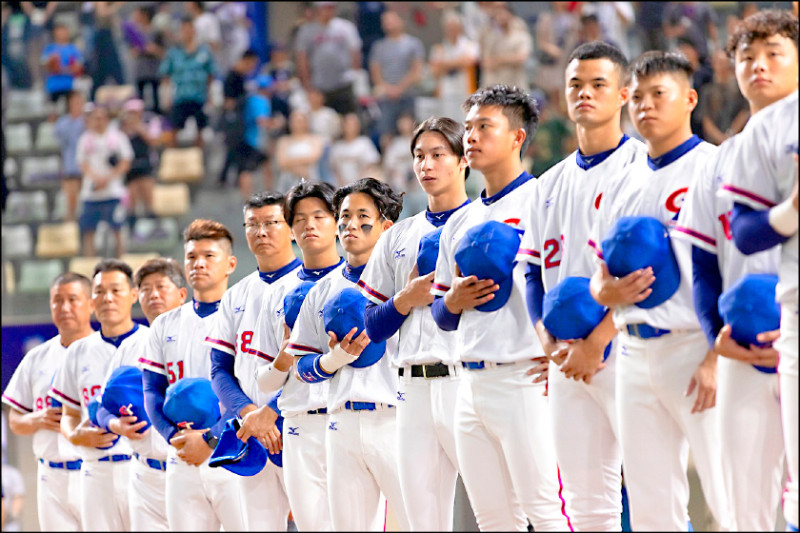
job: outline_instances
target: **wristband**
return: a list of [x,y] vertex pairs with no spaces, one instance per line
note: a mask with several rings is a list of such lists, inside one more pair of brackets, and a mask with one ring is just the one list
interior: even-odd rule
[[213,450],[216,448],[218,442],[218,438],[216,436],[212,435],[210,431],[203,434],[203,439],[209,447]]

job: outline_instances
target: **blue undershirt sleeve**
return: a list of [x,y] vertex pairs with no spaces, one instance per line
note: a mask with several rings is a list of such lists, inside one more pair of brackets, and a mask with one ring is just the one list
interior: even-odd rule
[[279,416],[283,416],[279,408],[278,407],[278,399],[281,395],[282,391],[282,389],[281,389],[268,401],[266,405],[273,409]]
[[453,331],[457,329],[460,321],[460,314],[452,314],[446,307],[443,297],[436,297],[431,307],[431,312],[435,322],[436,322],[440,329],[447,331]]
[[143,369],[143,384],[145,403],[145,408],[151,423],[167,442],[177,433],[178,429],[163,413],[163,406],[165,399],[165,393],[169,385],[167,377],[158,373]]
[[393,298],[379,305],[372,303],[368,303],[365,312],[365,326],[369,337],[372,342],[381,342],[386,340],[398,331],[408,316],[399,313],[394,305]]
[[242,409],[248,405],[255,404],[242,390],[237,379],[234,375],[234,357],[227,353],[212,347],[211,352],[211,378],[212,388],[226,409],[232,412],[234,416],[238,416]]
[[776,232],[769,222],[769,210],[756,210],[746,205],[736,202],[734,206],[731,218],[731,230],[736,247],[745,255],[749,255],[769,249],[788,240],[788,238]]
[[692,245],[692,291],[695,311],[702,329],[706,336],[710,347],[713,347],[717,335],[724,324],[718,310],[718,300],[722,290],[722,279],[718,264],[717,256],[698,247]]
[[101,404],[99,404],[96,415],[97,420],[99,427],[103,429],[108,432],[111,432],[108,425],[115,416]]
[[529,316],[534,326],[543,317],[543,306],[544,288],[543,284],[541,266],[529,263],[525,274],[526,280],[526,301]]

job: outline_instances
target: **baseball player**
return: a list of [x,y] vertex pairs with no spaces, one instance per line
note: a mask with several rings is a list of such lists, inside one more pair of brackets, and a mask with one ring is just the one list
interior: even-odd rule
[[307,385],[295,379],[287,379],[293,364],[293,357],[282,351],[282,342],[288,328],[284,314],[284,299],[286,294],[305,282],[315,283],[332,272],[344,262],[336,248],[336,220],[333,209],[333,187],[323,183],[301,182],[288,192],[286,202],[287,223],[291,227],[292,235],[302,252],[303,266],[275,282],[270,292],[265,296],[252,347],[259,357],[258,382],[262,392],[271,393],[283,388],[277,404],[286,429],[282,456],[286,489],[295,522],[300,531],[330,531],[332,527],[327,500],[327,467],[325,459],[325,432],[327,424],[328,381]]
[[545,328],[541,320],[543,296],[561,281],[572,276],[590,277],[595,270],[591,255],[585,251],[594,218],[608,184],[624,173],[626,167],[647,157],[644,144],[623,134],[620,121],[621,110],[628,100],[628,89],[625,85],[626,57],[615,46],[596,41],[578,46],[569,57],[566,72],[566,98],[570,119],[576,123],[578,149],[539,178],[539,185],[533,192],[518,260],[527,264],[528,309],[546,355],[554,358],[548,377],[548,392],[559,467],[564,485],[566,509],[572,525],[578,531],[619,531],[621,527],[621,454],[618,443],[615,404],[615,354],[604,359],[605,348],[616,334],[610,312],[585,340],[564,343]]
[[490,305],[500,287],[494,280],[462,275],[456,268],[455,255],[467,231],[489,221],[501,222],[521,232],[525,230],[526,203],[538,183],[522,167],[520,155],[535,132],[539,115],[536,103],[525,91],[503,85],[497,85],[477,91],[466,100],[465,154],[470,167],[483,173],[487,185],[479,200],[454,213],[443,227],[432,293],[439,297],[433,303],[432,314],[439,327],[447,331],[458,331],[461,364],[464,370],[455,406],[455,439],[458,462],[470,502],[481,530],[525,530],[528,519],[536,531],[565,530],[569,521],[564,514],[547,398],[543,396],[544,385],[531,383],[527,375],[533,358],[542,357],[543,352],[525,309],[524,273],[520,267],[513,270],[513,279],[506,279],[502,298]]
[[[280,433],[276,425],[275,401],[259,391],[256,379],[257,356],[251,345],[254,333],[259,329],[257,321],[264,299],[274,283],[301,266],[301,262],[295,257],[291,244],[290,228],[284,218],[284,198],[282,194],[264,192],[252,196],[244,205],[244,227],[248,245],[257,262],[257,270],[240,281],[225,293],[205,343],[211,348],[211,380],[215,392],[226,409],[242,419],[238,436],[245,442],[251,436],[256,436],[274,453],[280,448]],[[240,478],[248,512],[248,530],[285,530],[289,509],[284,487],[282,469],[270,460],[262,472],[254,476]],[[268,400],[272,400],[272,407],[266,404]]]
[[393,226],[379,238],[357,286],[369,301],[365,315],[366,331],[373,342],[382,342],[398,332],[398,352],[391,366],[399,368],[399,384],[397,394],[397,438],[398,468],[405,509],[412,531],[452,531],[456,479],[458,472],[454,435],[453,418],[460,371],[454,346],[456,339],[453,333],[440,330],[433,321],[429,309],[434,272],[420,273],[417,264],[417,251],[423,236],[443,226],[450,216],[469,202],[465,188],[465,180],[469,173],[463,147],[463,126],[448,117],[431,117],[415,129],[410,147],[416,177],[428,196],[428,209]]
[[361,276],[374,246],[380,236],[398,217],[402,208],[402,200],[389,186],[372,178],[364,178],[337,190],[333,201],[338,220],[338,234],[346,254],[346,263],[321,280],[310,290],[303,303],[285,352],[301,358],[295,366],[295,376],[308,384],[331,380],[327,401],[328,423],[325,440],[327,463],[328,498],[333,529],[337,531],[361,531],[380,530],[383,517],[383,508],[380,504],[382,492],[397,516],[401,529],[408,530],[397,471],[394,403],[397,389],[396,375],[391,371],[389,358],[378,352],[378,358],[351,366],[370,342],[366,332],[356,335],[355,327],[339,339],[335,333],[326,331],[323,316],[326,302],[348,288],[353,289]]
[[[795,85],[795,90],[756,114],[743,132],[733,165],[736,171],[725,178],[723,189],[734,201],[731,220],[731,230],[736,247],[747,256],[777,246],[780,251],[779,281],[775,296],[781,307],[780,337],[774,346],[780,354],[778,366],[782,422],[788,469],[787,485],[783,500],[783,510],[788,527],[796,531],[800,522],[798,518],[798,375],[798,199],[797,184],[798,122],[798,93]],[[797,19],[793,18],[778,35],[764,39],[769,46],[770,62],[780,62],[789,72],[785,77],[797,79]],[[776,85],[772,78],[784,79],[782,75],[775,75],[766,67],[756,67],[750,82],[755,85]],[[745,60],[757,61],[753,44],[742,50]]]
[[101,329],[71,344],[67,350],[66,359],[56,374],[49,395],[62,403],[61,431],[68,440],[79,449],[82,457],[80,491],[81,522],[84,530],[126,530],[130,529],[128,483],[131,449],[127,441],[104,429],[90,426],[88,405],[101,389],[111,362],[117,352],[124,349],[133,352],[141,349],[147,337],[147,327],[135,323],[131,317],[131,309],[137,298],[137,291],[133,284],[131,268],[125,263],[115,259],[104,259],[96,265],[92,279],[92,294],[95,314],[101,325]]
[[53,279],[50,290],[50,306],[51,316],[59,334],[28,352],[15,371],[2,396],[2,401],[11,407],[9,414],[9,427],[16,435],[33,435],[33,451],[38,461],[37,484],[37,507],[40,528],[44,531],[81,531],[79,495],[81,461],[78,452],[60,433],[61,407],[48,395],[55,370],[60,367],[65,359],[68,345],[93,333],[90,323],[92,311],[91,288],[89,280],[80,274],[68,272]]
[[[713,515],[722,529],[729,529],[728,512],[721,469],[719,435],[713,410],[716,385],[716,354],[709,349],[691,305],[691,260],[688,247],[672,246],[675,254],[663,259],[672,268],[671,277],[659,270],[656,276],[652,265],[619,278],[612,277],[605,262],[601,243],[618,218],[627,216],[652,217],[662,233],[674,225],[691,178],[714,153],[716,148],[691,134],[690,115],[697,103],[697,93],[691,87],[692,68],[684,56],[674,53],[646,52],[630,68],[630,116],[639,133],[647,140],[647,163],[635,163],[627,168],[627,178],[607,190],[596,217],[590,242],[601,260],[592,280],[591,291],[598,303],[614,309],[614,323],[620,331],[617,366],[616,400],[620,440],[633,530],[688,529],[687,445],[691,448],[705,496]],[[667,236],[663,236],[663,246],[670,246]],[[645,302],[651,294],[659,298]],[[650,244],[641,242],[644,251]]]
[[[737,135],[722,144],[704,171],[695,176],[679,216],[675,236],[686,239],[691,245],[694,307],[709,345],[720,355],[717,403],[724,446],[721,451],[727,492],[736,530],[771,531],[775,526],[775,512],[780,497],[784,450],[781,427],[778,378],[776,374],[777,352],[773,347],[743,347],[732,340],[729,327],[722,333],[723,322],[717,309],[720,294],[747,273],[777,273],[781,254],[776,247],[747,257],[734,246],[730,229],[730,213],[734,203],[730,196],[717,194],[721,184],[738,170],[734,164],[737,152],[749,149],[741,145],[742,135]],[[729,38],[728,53],[735,62],[735,70],[740,89],[749,104],[752,117],[768,106],[797,90],[797,47],[791,36],[797,34],[797,19],[787,12],[767,10],[758,12],[744,20]],[[760,83],[758,79],[769,79],[770,83]],[[745,126],[745,132],[752,126],[752,122]],[[760,449],[754,457],[752,449]]]
[[221,524],[226,531],[246,530],[246,516],[242,498],[240,478],[225,469],[209,467],[208,461],[225,422],[224,416],[214,428],[178,427],[164,415],[163,407],[168,386],[185,378],[210,378],[210,361],[205,339],[228,283],[228,279],[236,266],[236,257],[232,255],[232,236],[226,227],[215,221],[199,219],[192,222],[184,232],[184,270],[193,291],[193,300],[161,315],[152,323],[150,338],[138,363],[143,371],[146,410],[155,429],[169,444],[166,477],[165,501],[170,530],[218,531]]
[[[126,438],[134,452],[134,459],[129,484],[129,508],[132,531],[168,531],[168,522],[165,501],[166,463],[168,448],[167,442],[158,432],[145,429],[147,420],[140,420],[131,413],[126,415],[110,412],[101,404],[96,414],[98,426]],[[150,324],[161,313],[178,307],[184,303],[186,296],[185,279],[179,265],[173,259],[157,258],[145,262],[134,274],[133,280],[138,292],[139,302]],[[123,349],[117,351],[109,364],[104,384],[108,385],[114,371],[121,366],[137,366],[142,353],[140,348],[135,351]],[[105,393],[105,385],[100,394]]]

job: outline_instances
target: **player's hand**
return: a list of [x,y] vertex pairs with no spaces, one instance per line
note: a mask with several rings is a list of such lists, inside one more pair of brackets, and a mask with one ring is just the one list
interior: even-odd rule
[[353,338],[353,336],[358,329],[354,326],[341,341],[337,341],[336,335],[332,332],[327,332],[330,338],[329,345],[330,350],[333,351],[334,347],[338,344],[341,349],[350,355],[359,357],[370,341],[365,328],[357,337]]
[[499,285],[495,284],[492,279],[480,280],[475,276],[462,277],[460,269],[457,265],[455,271],[456,276],[451,287],[445,294],[444,299],[445,305],[450,312],[454,314],[460,314],[465,310],[472,309],[489,301],[494,298],[494,292],[499,289]]
[[698,366],[693,375],[686,391],[685,396],[690,396],[697,388],[697,397],[691,411],[692,414],[701,412],[715,406],[717,385],[717,371],[716,356],[710,355],[714,352],[709,352],[705,360]]
[[276,454],[282,450],[282,437],[280,432],[276,425],[273,425],[271,429],[267,433],[264,438],[258,438],[259,442],[272,454]]
[[92,426],[88,418],[80,423],[71,434],[69,439],[72,445],[99,448],[103,448],[111,446],[117,437],[114,433],[108,432],[100,428]]
[[143,440],[149,431],[149,429],[139,434],[138,431],[147,425],[147,421],[144,420],[137,422],[137,416],[122,416],[117,418],[113,418],[108,425],[110,430],[115,434],[126,437],[132,440]]
[[275,427],[275,423],[278,417],[277,413],[267,405],[250,410],[242,416],[240,427],[235,436],[245,443],[252,435],[263,442],[267,437],[268,432]]
[[[735,340],[731,338],[731,326],[725,325],[720,331],[715,341],[714,350],[717,354],[749,364],[767,367],[776,367],[778,363],[778,352],[772,347],[762,347],[751,345],[749,349],[738,344]],[[758,336],[759,342],[770,342],[778,338],[779,334],[779,330],[762,333]]]
[[432,272],[424,276],[419,276],[417,265],[415,264],[409,275],[408,281],[405,287],[394,296],[393,301],[395,307],[400,314],[408,315],[414,307],[423,307],[432,303],[435,297],[431,293],[435,272]]
[[[529,376],[534,376],[533,383],[547,382],[549,367],[549,359],[545,356],[541,356],[530,359],[535,363],[525,374]],[[545,389],[543,396],[547,396],[547,386]]]
[[601,369],[605,367],[603,360],[604,347],[599,349],[588,339],[580,339],[569,343],[553,354],[551,360],[555,361],[560,358],[563,362],[560,366],[560,370],[564,373],[566,378],[571,378],[577,381],[582,380],[587,384],[591,383],[592,377]]
[[62,409],[60,408],[51,408],[53,407],[32,412],[28,415],[33,421],[33,425],[37,431],[40,430],[48,430],[58,432],[60,432],[60,424]]
[[279,352],[273,363],[274,368],[282,372],[290,370],[293,363],[293,356],[285,351],[288,346],[291,333],[291,329],[284,323],[283,325],[284,333]]
[[208,428],[197,430],[188,428],[180,430],[169,442],[178,450],[177,456],[186,463],[193,466],[199,466],[209,458],[213,451],[205,440],[203,434],[209,431]]
[[651,267],[637,270],[621,278],[617,278],[611,275],[606,264],[601,262],[598,269],[592,277],[590,285],[590,291],[595,300],[602,305],[609,307],[638,303],[647,298],[652,292],[650,286],[656,280]]

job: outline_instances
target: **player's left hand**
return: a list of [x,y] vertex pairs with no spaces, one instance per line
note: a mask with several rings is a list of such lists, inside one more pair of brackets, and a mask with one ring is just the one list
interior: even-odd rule
[[395,307],[400,314],[408,315],[413,308],[425,306],[430,304],[434,301],[434,297],[431,293],[435,272],[431,272],[424,276],[420,276],[416,263],[409,275],[407,285],[393,297],[393,302]]
[[552,360],[560,359],[564,362],[560,365],[560,370],[564,373],[566,378],[571,378],[577,381],[582,380],[588,385],[596,372],[605,367],[605,363],[603,363],[603,349],[598,349],[587,339],[581,339],[568,343],[552,354]]
[[275,427],[275,423],[278,417],[277,413],[267,405],[266,405],[250,411],[242,417],[240,428],[236,435],[242,442],[246,442],[252,435],[264,443],[267,439],[268,433]]
[[203,437],[203,434],[210,430],[207,428],[202,430],[188,429],[181,429],[169,442],[178,449],[177,456],[186,463],[193,466],[199,466],[209,458],[213,451]]
[[113,418],[108,425],[109,429],[115,434],[126,437],[131,440],[141,440],[145,438],[149,432],[149,428],[143,432],[139,433],[138,431],[147,425],[147,421],[144,420],[137,422],[137,416],[122,416],[117,418]]
[[[549,365],[550,364],[549,359],[545,356],[541,356],[530,359],[536,364],[525,373],[529,376],[534,376],[533,383],[537,383],[546,382],[548,377]],[[543,392],[543,396],[547,396],[547,386]]]
[[697,397],[691,411],[692,414],[701,412],[707,409],[714,407],[716,402],[717,376],[717,372],[716,355],[709,351],[706,358],[696,369],[691,379],[688,387],[685,396],[690,396],[697,388]]
[[284,334],[280,348],[280,351],[273,363],[274,368],[282,372],[288,371],[292,366],[294,357],[285,351],[288,346],[291,333],[291,329],[284,323],[283,326],[284,330]]
[[[767,367],[776,367],[778,363],[778,352],[771,346],[764,347],[751,345],[749,349],[738,344],[731,336],[731,329],[730,325],[724,325],[715,340],[714,351],[720,355],[749,364]],[[759,342],[767,343],[776,340],[780,334],[779,330],[759,334],[757,338]]]

